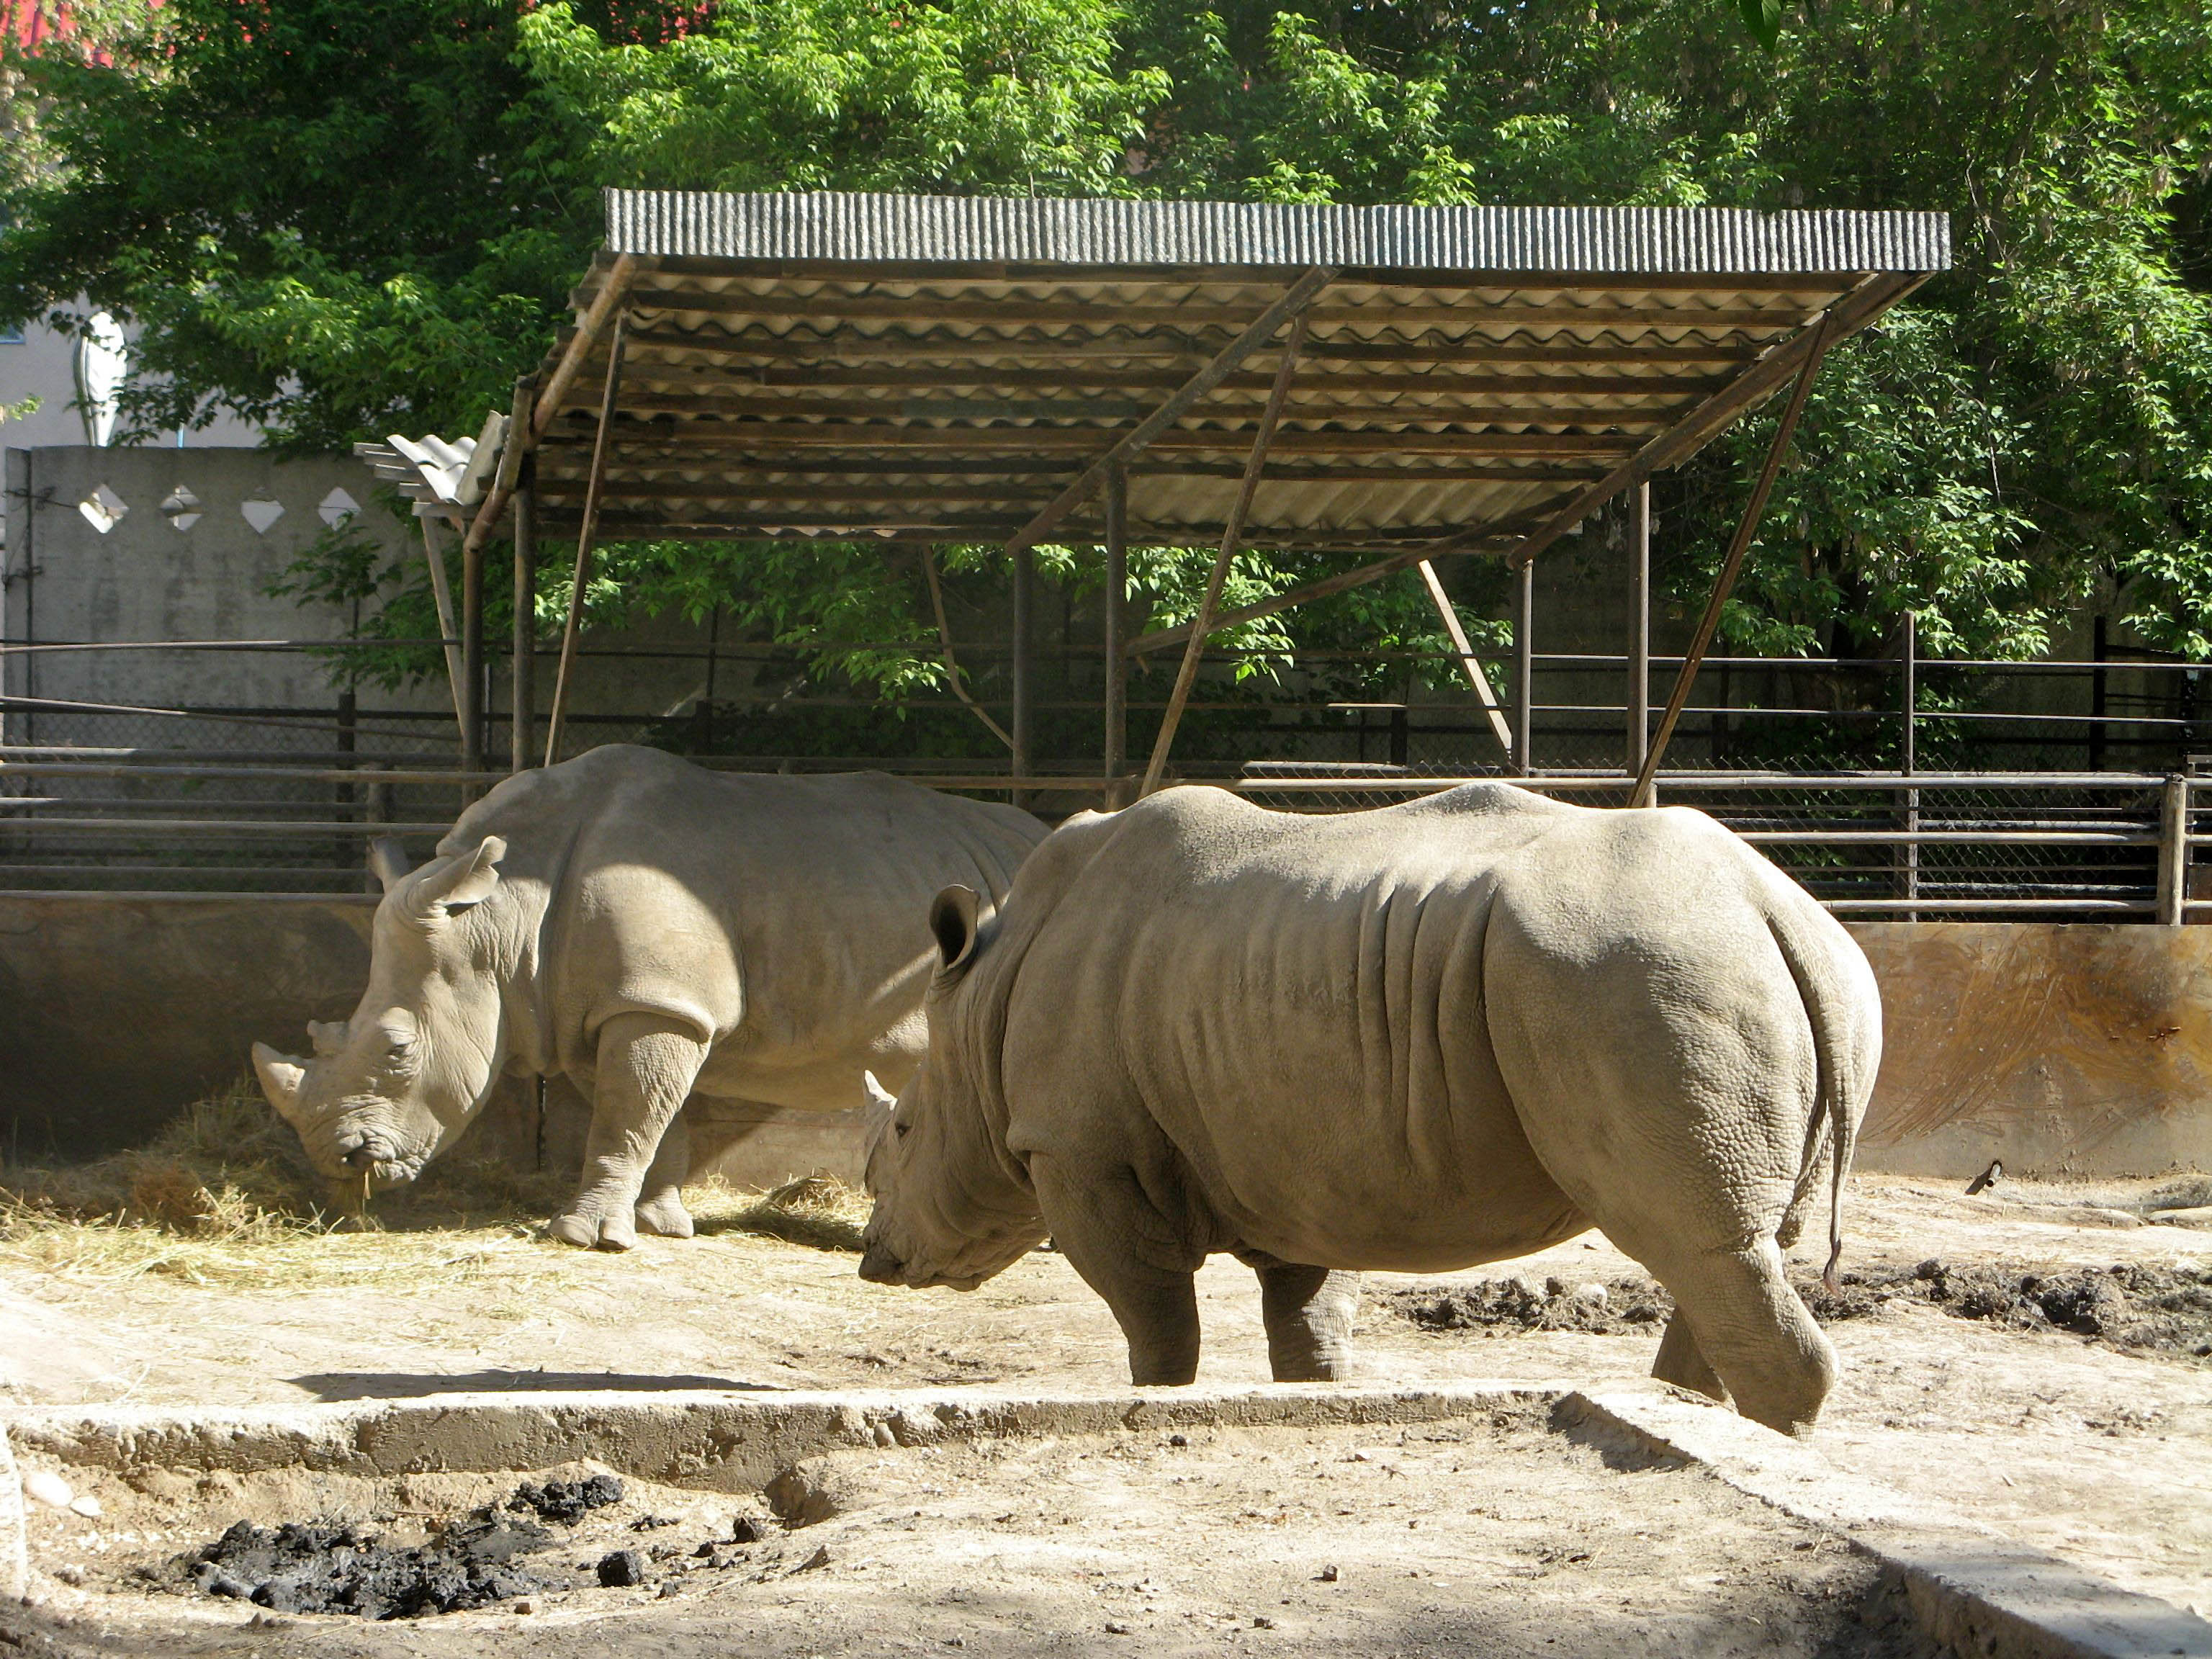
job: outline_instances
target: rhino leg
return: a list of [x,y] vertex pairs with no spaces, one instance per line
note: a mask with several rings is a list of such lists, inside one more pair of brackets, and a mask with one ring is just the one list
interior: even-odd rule
[[1201,1336],[1194,1280],[1202,1257],[1170,1237],[1164,1218],[1150,1205],[1132,1173],[1064,1180],[1055,1160],[1039,1153],[1031,1157],[1030,1176],[1054,1244],[1089,1285],[1107,1303],[1127,1342],[1133,1384],[1182,1386],[1195,1380]]
[[1272,1376],[1276,1382],[1346,1381],[1353,1374],[1351,1339],[1361,1285],[1359,1274],[1264,1259],[1249,1261],[1261,1280],[1263,1320],[1267,1334]]
[[647,1014],[629,1014],[609,1020],[601,1030],[598,1045],[593,1114],[586,1139],[582,1184],[575,1202],[554,1218],[548,1231],[555,1239],[584,1248],[627,1249],[635,1243],[637,1206],[666,1131],[686,1100],[708,1052],[705,1045],[669,1021]]
[[1654,1374],[1717,1398],[1732,1396],[1740,1413],[1782,1432],[1801,1436],[1809,1432],[1837,1377],[1835,1352],[1784,1276],[1780,1250],[1770,1238],[1736,1249],[1718,1249],[1692,1255],[1660,1254],[1644,1262],[1673,1295],[1679,1307],[1662,1342],[1661,1359],[1677,1370]]
[[1653,1377],[1724,1402],[1728,1397],[1726,1389],[1699,1348],[1685,1315],[1678,1309],[1670,1317],[1652,1368]]
[[691,1237],[695,1231],[692,1219],[682,1201],[681,1188],[690,1170],[690,1139],[686,1115],[680,1112],[666,1127],[641,1185],[641,1194],[634,1212],[635,1225],[640,1231],[668,1237]]

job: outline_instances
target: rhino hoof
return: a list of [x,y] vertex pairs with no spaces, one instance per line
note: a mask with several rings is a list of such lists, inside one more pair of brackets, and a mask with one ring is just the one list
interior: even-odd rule
[[693,1219],[678,1197],[672,1194],[638,1204],[635,1210],[635,1223],[638,1231],[657,1236],[673,1238],[690,1238],[695,1232]]
[[619,1251],[630,1249],[635,1243],[635,1234],[629,1225],[617,1226],[614,1217],[601,1217],[587,1210],[571,1211],[555,1218],[549,1224],[548,1235],[556,1241],[583,1249],[598,1249]]

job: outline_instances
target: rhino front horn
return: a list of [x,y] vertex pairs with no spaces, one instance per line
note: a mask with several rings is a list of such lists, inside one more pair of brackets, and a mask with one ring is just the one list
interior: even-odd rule
[[297,1097],[305,1073],[305,1066],[294,1059],[258,1042],[252,1045],[252,1056],[257,1075],[269,1103],[280,1116],[297,1126]]

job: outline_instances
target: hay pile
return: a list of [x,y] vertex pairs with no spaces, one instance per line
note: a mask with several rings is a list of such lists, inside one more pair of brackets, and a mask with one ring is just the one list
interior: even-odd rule
[[[248,1085],[190,1107],[145,1146],[71,1164],[0,1166],[0,1260],[83,1284],[155,1275],[198,1285],[307,1289],[340,1280],[388,1287],[474,1275],[495,1267],[506,1285],[559,1282],[574,1254],[544,1239],[542,1226],[574,1188],[570,1174],[520,1169],[461,1154],[434,1161],[414,1187],[363,1203],[358,1194],[335,1195],[307,1164],[296,1135]],[[866,1200],[831,1177],[806,1176],[765,1194],[744,1193],[713,1180],[685,1192],[702,1234],[749,1233],[821,1249],[858,1251]]]

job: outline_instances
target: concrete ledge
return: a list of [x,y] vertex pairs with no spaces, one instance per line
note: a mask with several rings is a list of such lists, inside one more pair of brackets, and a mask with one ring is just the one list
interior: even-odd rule
[[201,1413],[149,1408],[18,1416],[7,1427],[19,1449],[71,1466],[129,1474],[155,1468],[243,1473],[294,1468],[368,1477],[419,1473],[525,1470],[588,1458],[637,1477],[708,1491],[757,1491],[793,1462],[842,1448],[985,1439],[1182,1426],[1291,1427],[1426,1423],[1501,1411],[1542,1411],[1560,1397],[1566,1385],[1498,1382],[1409,1389],[1275,1385],[1242,1390],[1186,1389],[1040,1395],[995,1389],[526,1394],[459,1394],[415,1400],[258,1407]]
[[1960,1654],[2002,1654],[2008,1659],[2151,1659],[2151,1656],[2212,1656],[2212,1625],[2159,1599],[2120,1589],[2051,1556],[1977,1526],[1936,1504],[1917,1503],[1838,1471],[1812,1449],[1742,1419],[1727,1408],[1657,1390],[1592,1396],[1574,1391],[1560,1398],[1554,1420],[1577,1437],[1693,1465],[1785,1512],[1827,1528],[1901,1577],[1917,1623],[1926,1634]]

